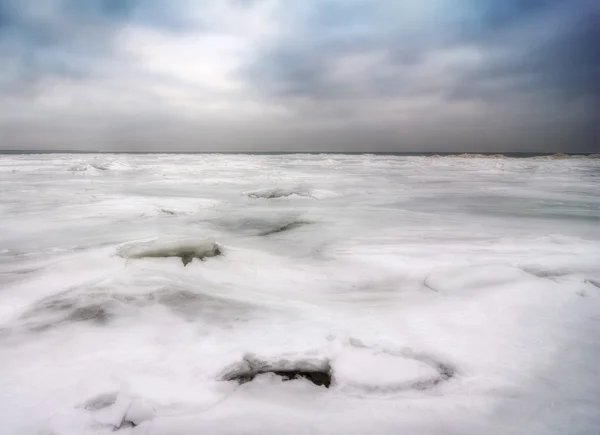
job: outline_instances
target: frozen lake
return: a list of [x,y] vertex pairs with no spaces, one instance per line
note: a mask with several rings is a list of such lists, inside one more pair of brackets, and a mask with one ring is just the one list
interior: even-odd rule
[[12,435],[146,434],[151,435],[239,434],[596,434],[600,421],[600,159],[483,159],[341,155],[0,155],[0,432]]

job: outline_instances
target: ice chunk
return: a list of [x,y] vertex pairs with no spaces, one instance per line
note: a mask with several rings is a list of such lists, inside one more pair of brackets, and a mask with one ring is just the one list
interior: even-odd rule
[[134,259],[169,257],[179,257],[185,266],[195,258],[203,261],[205,258],[218,256],[222,254],[220,246],[214,241],[210,239],[182,238],[165,238],[146,242],[134,243],[124,246],[119,249],[119,253],[122,257]]
[[290,359],[284,358],[277,360],[262,360],[251,354],[247,354],[241,362],[227,369],[223,375],[222,379],[228,381],[236,381],[241,384],[252,381],[258,375],[263,374],[272,373],[281,377],[285,380],[304,378],[317,385],[329,388],[332,375],[330,363],[328,359],[307,358]]
[[75,172],[89,172],[96,173],[100,171],[104,171],[108,169],[109,168],[104,165],[96,164],[78,164],[80,165],[71,166],[70,171]]
[[465,153],[454,156],[454,157],[463,158],[476,158],[497,159],[503,159],[506,157],[502,154],[491,154],[493,155],[486,154],[482,154]]
[[138,167],[134,164],[125,162],[115,161],[110,162],[105,162],[83,163],[70,167],[70,171],[75,172],[92,172],[112,170],[129,170]]
[[570,155],[563,153],[557,153],[549,157],[552,159],[566,159],[570,158]]
[[258,198],[271,199],[291,196],[294,195],[305,197],[312,197],[310,190],[303,188],[266,188],[268,189],[263,189],[247,192],[246,191],[246,195],[251,198]]

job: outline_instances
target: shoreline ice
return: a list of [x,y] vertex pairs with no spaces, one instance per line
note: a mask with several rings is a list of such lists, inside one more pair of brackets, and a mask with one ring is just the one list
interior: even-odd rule
[[117,155],[98,160],[91,155],[0,155],[0,330],[0,428],[11,435],[129,434],[134,435],[261,434],[399,434],[594,434],[600,424],[599,317],[600,307],[600,160],[590,158],[538,159],[332,155]]

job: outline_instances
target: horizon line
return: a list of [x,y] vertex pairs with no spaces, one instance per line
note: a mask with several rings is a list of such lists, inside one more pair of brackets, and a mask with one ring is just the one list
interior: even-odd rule
[[553,155],[557,154],[578,155],[586,155],[595,154],[598,152],[564,152],[558,151],[554,152],[526,151],[498,151],[494,152],[488,151],[121,151],[77,150],[47,150],[25,149],[21,150],[7,149],[6,150],[0,149],[0,154],[229,154],[233,155],[240,154],[257,154],[282,155],[305,154],[325,154],[382,155],[457,155],[465,154],[478,155],[517,155],[521,154],[525,155]]

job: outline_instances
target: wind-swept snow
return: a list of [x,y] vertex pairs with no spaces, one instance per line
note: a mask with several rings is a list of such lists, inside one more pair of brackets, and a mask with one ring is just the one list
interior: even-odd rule
[[85,155],[13,155],[0,158],[0,433],[14,435],[71,435],[326,434],[595,435],[600,427],[600,329],[597,316],[600,311],[600,160],[589,158],[489,158],[322,155],[255,156],[245,155]]

